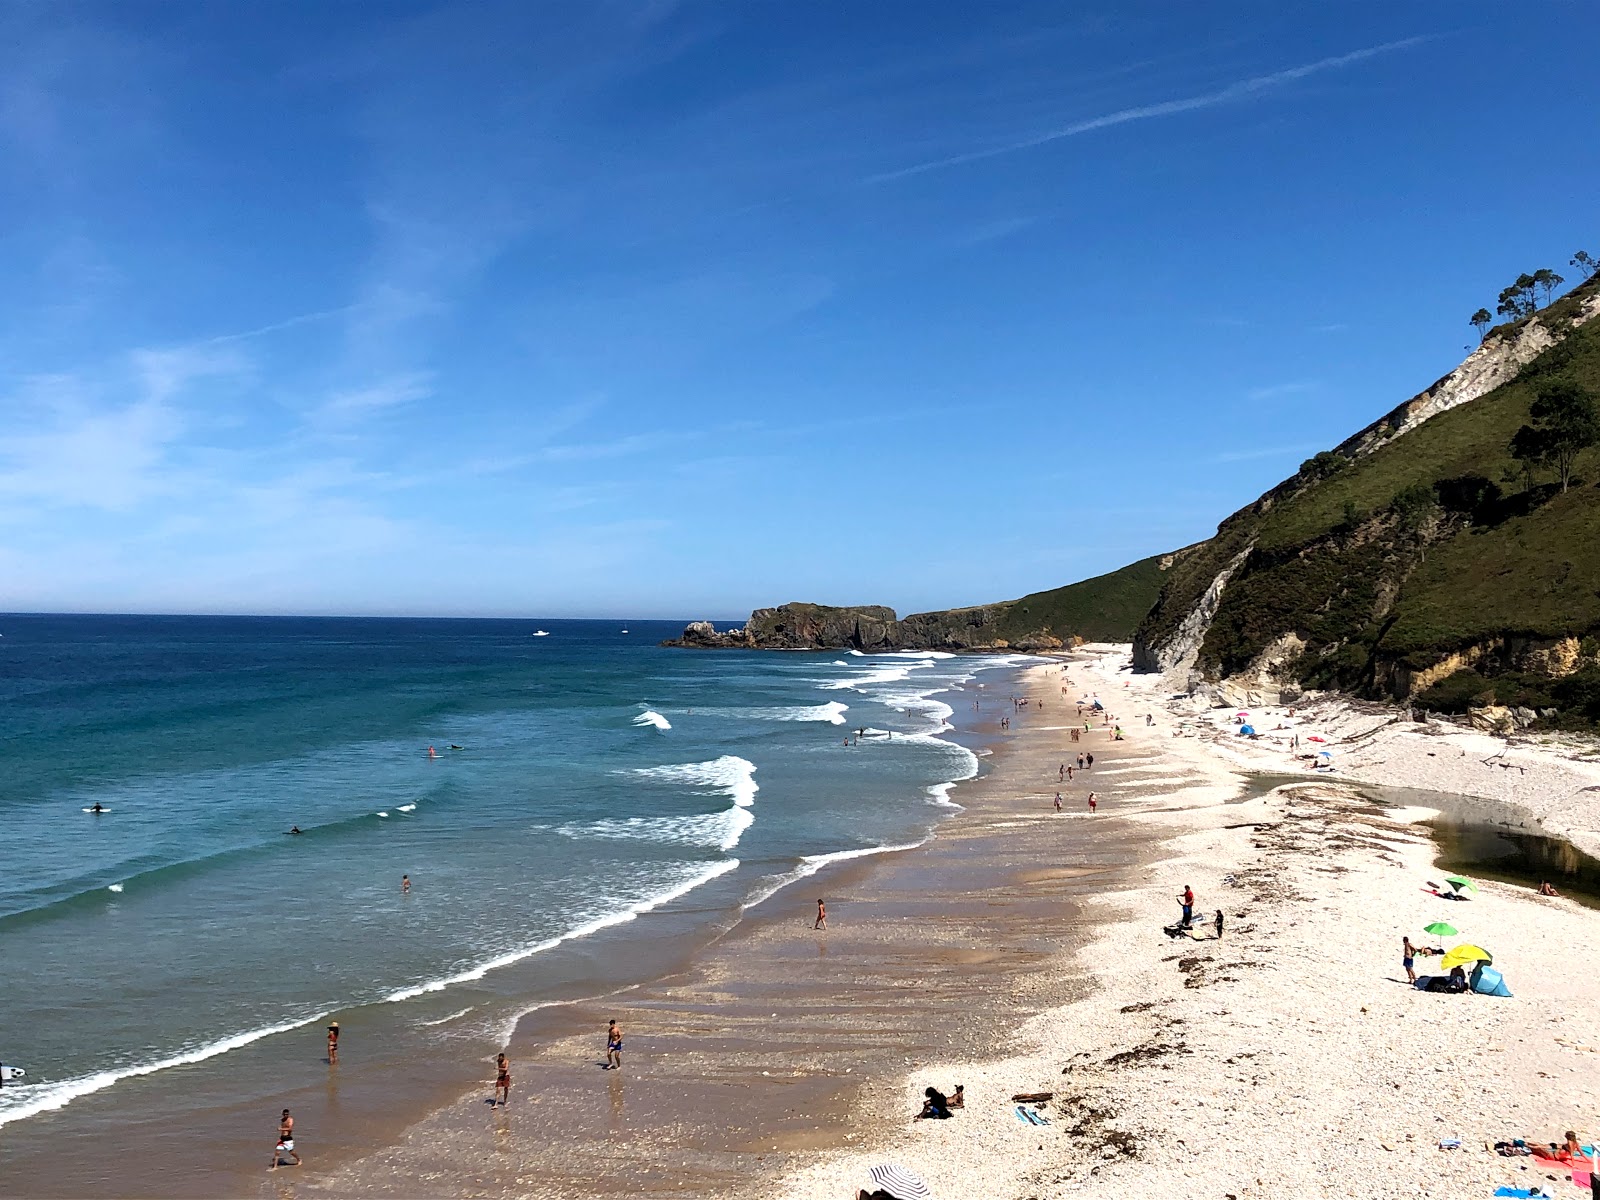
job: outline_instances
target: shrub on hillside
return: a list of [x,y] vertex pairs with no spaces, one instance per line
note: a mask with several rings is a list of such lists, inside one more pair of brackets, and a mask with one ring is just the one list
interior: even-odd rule
[[1495,686],[1475,669],[1465,668],[1435,683],[1414,698],[1414,706],[1432,711],[1450,713],[1464,713],[1470,708],[1495,703]]

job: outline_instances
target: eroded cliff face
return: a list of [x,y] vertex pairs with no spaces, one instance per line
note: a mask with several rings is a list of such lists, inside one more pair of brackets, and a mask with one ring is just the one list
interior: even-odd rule
[[[1412,696],[1460,669],[1479,666],[1530,671],[1556,679],[1573,671],[1574,646],[1559,639],[1533,654],[1509,652],[1514,635],[1471,647],[1438,639],[1452,654],[1442,661],[1404,662],[1420,656],[1391,651],[1386,633],[1413,573],[1444,542],[1482,530],[1483,517],[1434,508],[1426,520],[1415,516],[1431,502],[1433,485],[1473,471],[1500,478],[1513,424],[1478,414],[1499,412],[1532,388],[1528,382],[1589,370],[1600,312],[1600,280],[1590,280],[1540,314],[1497,330],[1454,370],[1358,433],[1296,474],[1222,522],[1215,537],[1190,549],[1188,559],[1171,572],[1154,606],[1134,634],[1135,667],[1165,674],[1175,689],[1232,683],[1254,692],[1281,686],[1349,687]],[[1452,452],[1438,448],[1448,436],[1473,446],[1477,459],[1443,466]],[[1351,480],[1394,479],[1380,494],[1363,494]],[[1343,520],[1303,516],[1343,501]],[[1397,455],[1417,462],[1414,480],[1392,466]],[[1400,492],[1407,483],[1423,494],[1403,512]],[[1419,433],[1427,423],[1448,412],[1450,420]],[[1509,636],[1520,632],[1516,619],[1501,626]],[[1481,400],[1484,408],[1453,412]]]
[[1496,330],[1466,360],[1431,386],[1339,445],[1336,452],[1350,458],[1369,454],[1443,412],[1476,399],[1509,382],[1537,356],[1558,343],[1567,331],[1600,314],[1600,291],[1581,299],[1572,318],[1553,325],[1537,316],[1517,325]]
[[818,650],[855,649],[870,653],[900,650],[1003,651],[1035,652],[1059,649],[1070,643],[1043,629],[1014,640],[998,636],[996,628],[1012,607],[1006,603],[918,614],[899,620],[893,610],[882,606],[827,606],[804,603],[793,603],[755,610],[744,627],[719,633],[710,622],[692,622],[680,637],[662,644],[687,648]]

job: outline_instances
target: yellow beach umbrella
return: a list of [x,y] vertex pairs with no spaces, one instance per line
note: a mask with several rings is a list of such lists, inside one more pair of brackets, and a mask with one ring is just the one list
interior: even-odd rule
[[1447,971],[1456,967],[1479,962],[1492,965],[1492,955],[1480,947],[1469,944],[1461,944],[1447,951],[1441,960],[1441,967]]

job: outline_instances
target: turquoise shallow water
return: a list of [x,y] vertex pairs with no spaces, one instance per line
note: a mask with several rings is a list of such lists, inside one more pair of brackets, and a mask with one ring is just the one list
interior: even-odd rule
[[[948,807],[948,785],[977,770],[971,752],[941,737],[950,691],[1011,660],[908,655],[700,653],[657,648],[681,624],[580,622],[6,616],[0,619],[3,782],[0,800],[0,948],[7,1002],[0,1009],[0,1061],[26,1065],[26,1081],[0,1089],[0,1124],[49,1119],[84,1098],[140,1085],[360,1007],[422,1038],[502,1031],[525,997],[529,965],[565,961],[552,952],[663,904],[703,897],[708,915],[757,903],[837,857],[921,841]],[[538,986],[561,990],[545,970]]]

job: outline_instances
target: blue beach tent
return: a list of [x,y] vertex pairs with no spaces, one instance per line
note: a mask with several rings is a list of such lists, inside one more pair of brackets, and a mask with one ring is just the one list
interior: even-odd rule
[[1482,994],[1510,998],[1512,994],[1507,987],[1500,972],[1491,966],[1480,963],[1470,976],[1470,980],[1473,991]]

